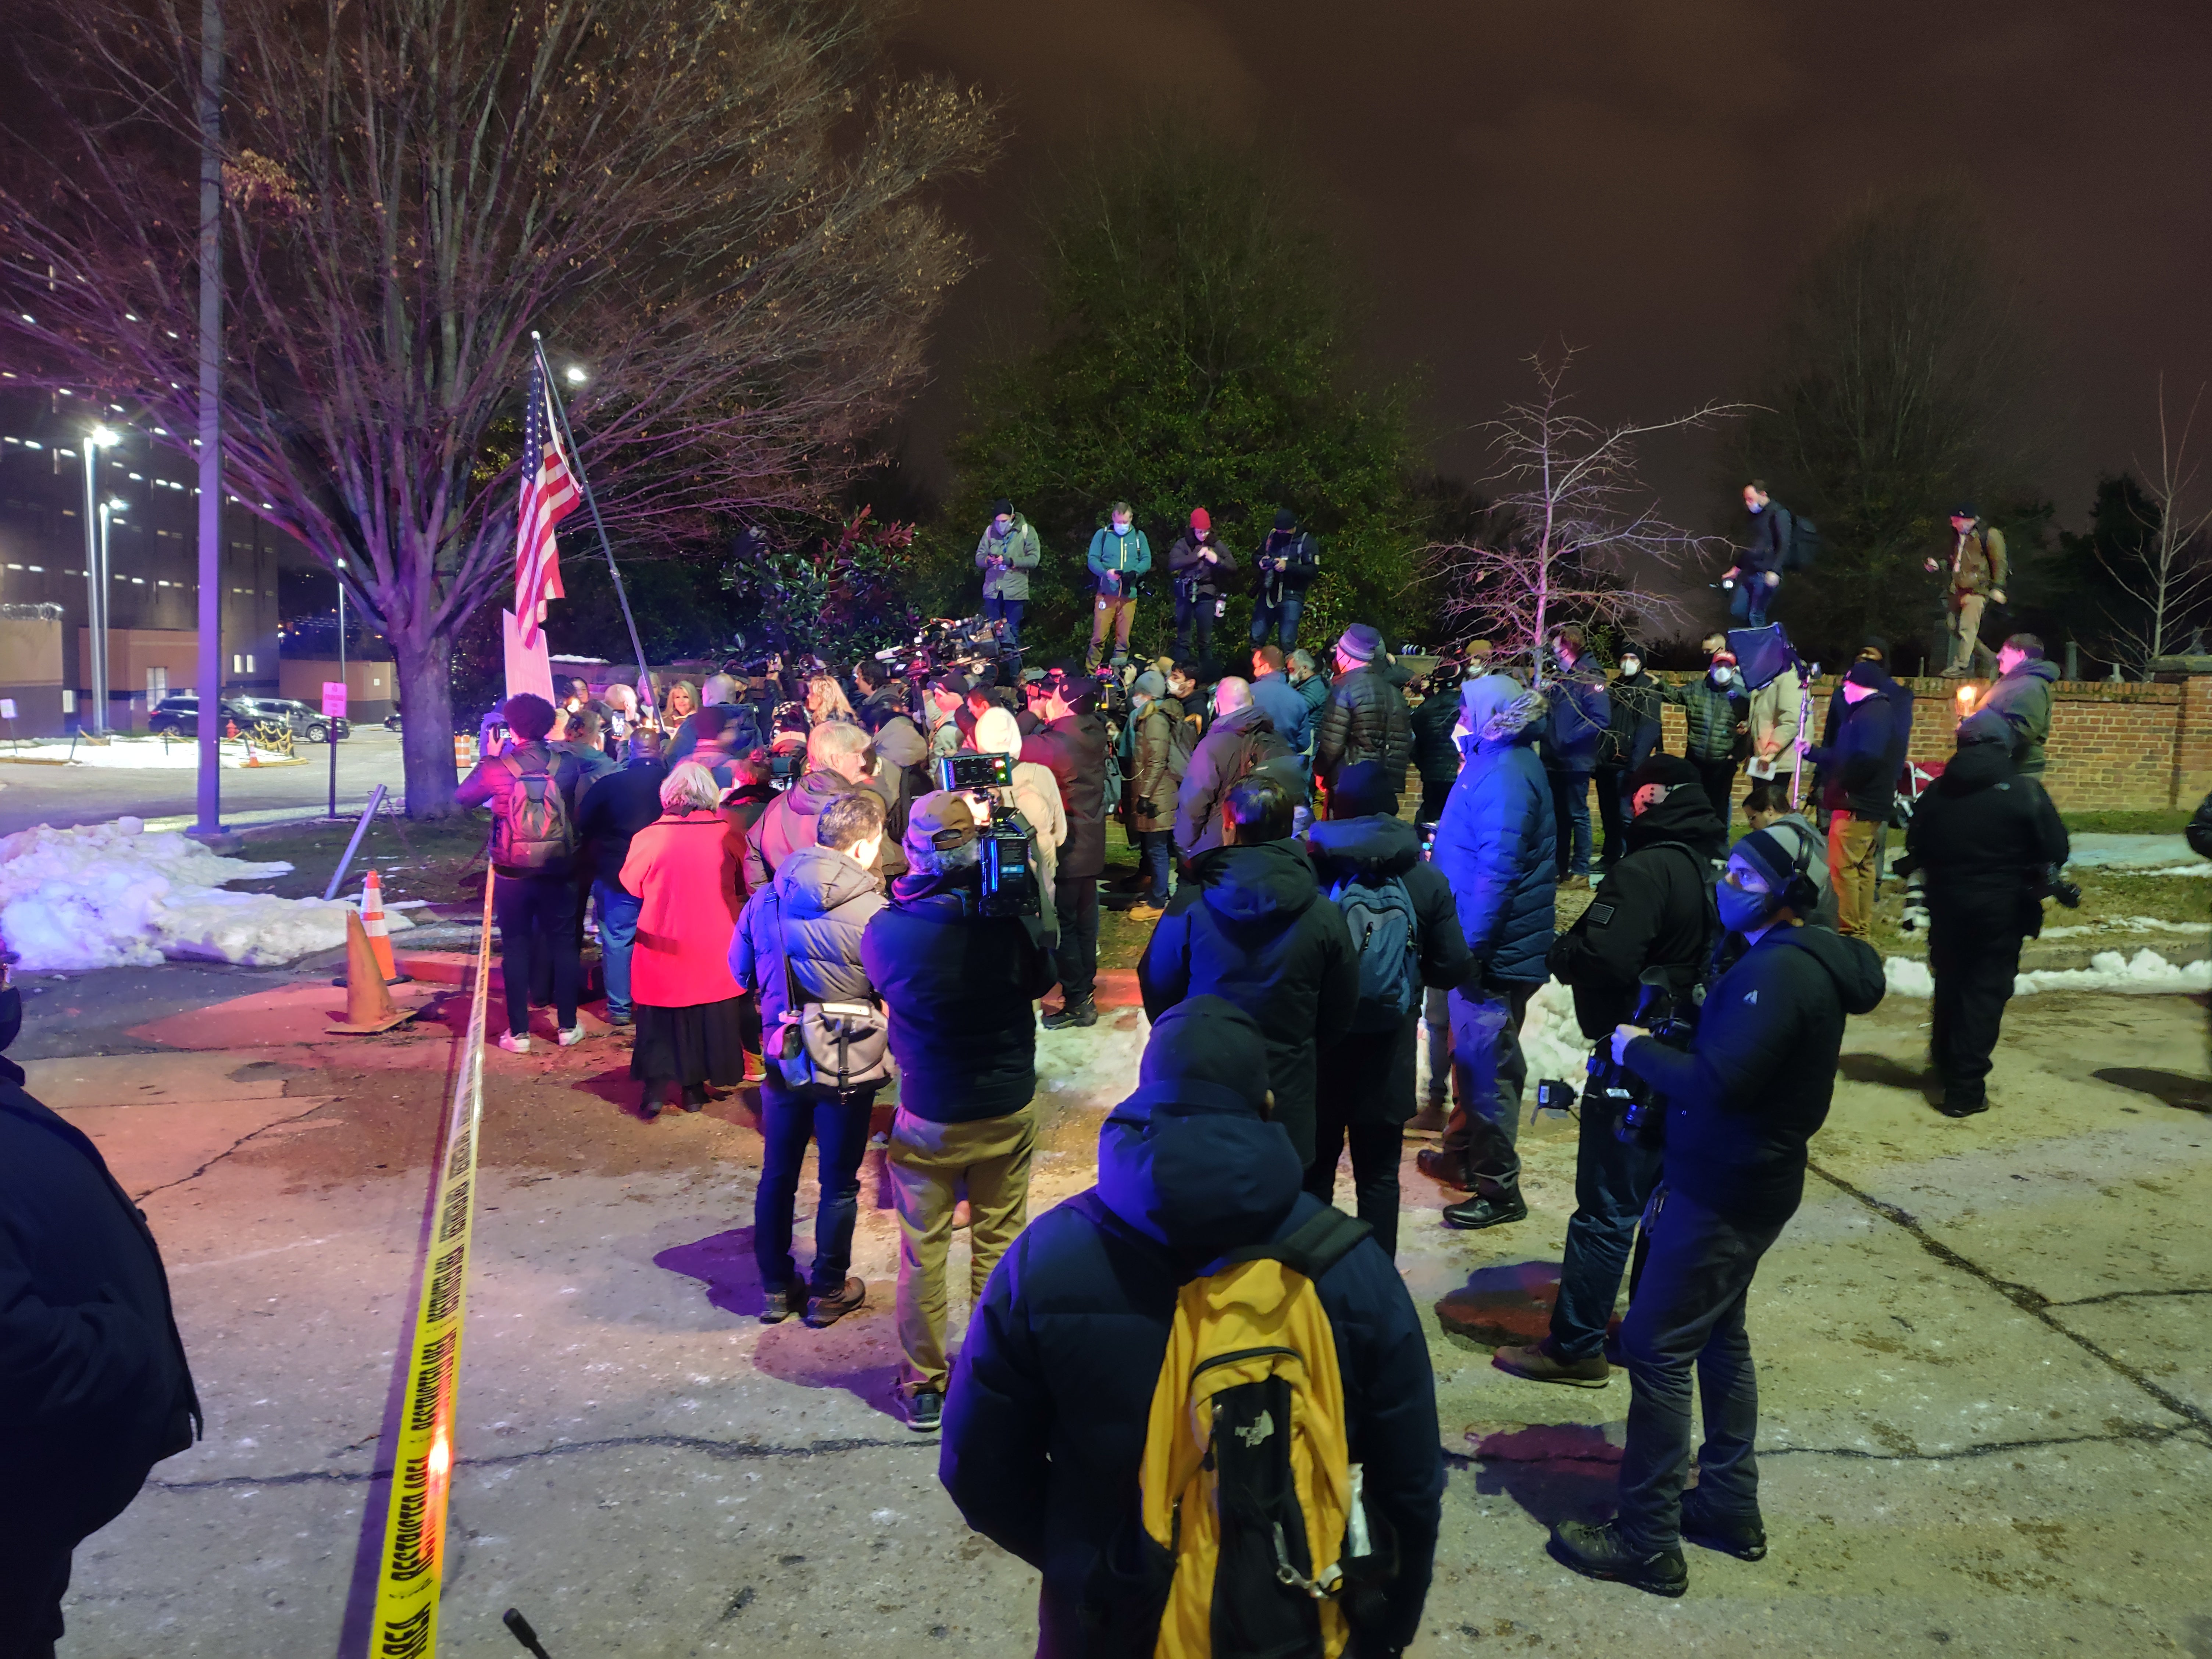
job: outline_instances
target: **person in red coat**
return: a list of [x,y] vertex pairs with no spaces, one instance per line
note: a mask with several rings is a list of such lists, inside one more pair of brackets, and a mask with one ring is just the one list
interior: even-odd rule
[[632,956],[632,994],[635,1030],[630,1074],[643,1084],[641,1110],[648,1121],[659,1115],[668,1083],[678,1085],[683,1109],[696,1112],[704,1108],[708,1085],[735,1085],[745,1076],[738,986],[728,968],[728,950],[740,911],[738,877],[744,839],[717,810],[720,791],[707,767],[689,761],[673,767],[660,789],[663,817],[635,833],[622,870],[621,884],[641,901]]

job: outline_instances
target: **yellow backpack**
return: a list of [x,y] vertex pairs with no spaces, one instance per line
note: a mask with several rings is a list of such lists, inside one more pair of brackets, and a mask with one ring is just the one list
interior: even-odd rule
[[1350,1637],[1343,1598],[1372,1560],[1356,1468],[1351,1465],[1334,1334],[1314,1283],[1370,1233],[1366,1224],[1326,1208],[1279,1243],[1233,1251],[1182,1288],[1152,1401],[1140,1474],[1142,1552],[1166,1587],[1152,1651],[1156,1659],[1337,1659]]

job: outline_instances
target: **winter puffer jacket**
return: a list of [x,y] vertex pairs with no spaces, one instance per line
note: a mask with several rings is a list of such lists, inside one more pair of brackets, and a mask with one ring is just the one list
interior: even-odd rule
[[1555,678],[1550,690],[1550,706],[1541,740],[1540,757],[1547,769],[1587,775],[1595,769],[1601,740],[1609,728],[1611,708],[1603,672],[1595,662],[1586,658]]
[[1433,692],[1409,714],[1413,763],[1422,783],[1449,783],[1456,778],[1462,757],[1453,735],[1461,708],[1455,689]]
[[825,770],[808,773],[770,803],[754,826],[744,851],[744,874],[748,893],[767,887],[785,860],[799,848],[817,844],[819,813],[838,797],[859,787],[840,774]]
[[[1186,1104],[1166,1085],[1142,1090],[1115,1109],[1100,1132],[1097,1186],[1034,1218],[999,1263],[975,1308],[946,1397],[939,1476],[970,1527],[1042,1571],[1036,1653],[1067,1656],[1092,1650],[1082,1610],[1085,1584],[1136,1490],[1150,1408],[1183,1280],[1230,1249],[1286,1237],[1322,1208],[1301,1187],[1302,1165],[1277,1125],[1211,1098]],[[1399,1574],[1388,1589],[1374,1651],[1394,1652],[1417,1635],[1430,1580],[1444,1486],[1431,1364],[1419,1322],[1403,1282],[1379,1246],[1364,1240],[1315,1284],[1334,1331],[1352,1458],[1362,1467],[1364,1498],[1395,1533]]]
[[1661,683],[1640,670],[1635,676],[1618,675],[1607,684],[1608,727],[1599,750],[1599,766],[1632,770],[1662,747]]
[[1748,701],[1734,678],[1727,690],[1714,685],[1707,674],[1678,685],[1661,684],[1660,701],[1683,707],[1687,731],[1686,754],[1692,760],[1724,761],[1734,757],[1737,738],[1735,726],[1747,719]]
[[1036,1016],[1031,1006],[1057,979],[1053,957],[1035,918],[970,915],[968,903],[979,876],[973,866],[942,877],[911,872],[891,884],[890,902],[870,919],[861,942],[862,968],[887,1008],[890,1050],[900,1069],[900,1109],[934,1122],[967,1121],[1012,1114],[1026,1105],[1035,1092]]
[[2020,776],[2040,778],[2045,769],[2045,747],[2052,715],[2052,690],[2059,672],[2056,664],[2039,659],[2021,661],[1998,679],[1983,697],[1976,712],[1996,712],[2013,731],[2012,757]]
[[1714,878],[1711,861],[1724,850],[1724,831],[1701,789],[1682,786],[1633,818],[1624,832],[1628,850],[1581,917],[1553,943],[1547,958],[1550,974],[1572,989],[1577,1020],[1584,1036],[1596,1042],[1632,1018],[1641,996],[1641,974],[1655,967],[1672,970],[1677,991],[1687,992],[1705,967],[1718,927],[1710,896]]
[[1770,762],[1778,777],[1786,778],[1798,769],[1799,754],[1797,747],[1803,708],[1802,684],[1795,666],[1790,666],[1751,696],[1748,705],[1750,757]]
[[1692,1046],[1686,1053],[1644,1036],[1629,1043],[1626,1060],[1667,1100],[1667,1185],[1700,1205],[1747,1224],[1777,1225],[1793,1214],[1801,1200],[1809,1138],[1824,1123],[1832,1100],[1846,1014],[1864,1015],[1880,1004],[1885,988],[1881,958],[1866,942],[1814,926],[1771,927],[1714,984],[1705,999]]
[[1287,1131],[1303,1167],[1316,1152],[1316,1056],[1347,1030],[1358,999],[1358,967],[1347,930],[1336,908],[1322,898],[1304,851],[1291,842],[1219,847],[1198,857],[1158,924],[1137,971],[1149,1018],[1192,995],[1217,994],[1246,1011],[1260,1026],[1267,1042],[1276,1120]]
[[1936,782],[1917,802],[1905,838],[1909,855],[1923,872],[1930,911],[1949,904],[1984,912],[1999,928],[2017,921],[2028,938],[2039,935],[2043,907],[2027,893],[2045,866],[2064,863],[2070,852],[2069,836],[2049,796],[2037,782],[2020,779],[2004,743],[1972,742],[1962,744]]
[[1888,699],[1877,689],[1855,702],[1848,701],[1839,686],[1832,701],[1822,744],[1808,750],[1808,757],[1819,769],[1821,805],[1831,811],[1842,811],[1879,823],[1887,821],[1894,805],[1896,771],[1892,766],[1892,708]]
[[1346,765],[1369,761],[1381,763],[1393,784],[1401,783],[1412,760],[1412,734],[1409,714],[1402,695],[1373,664],[1340,674],[1333,682],[1319,719],[1313,751],[1316,772],[1333,787],[1338,772]]
[[803,1001],[868,1001],[873,994],[861,961],[861,941],[866,924],[885,904],[883,880],[844,854],[816,845],[794,850],[769,886],[754,894],[744,907],[729,949],[729,969],[739,985],[757,994],[763,1023],[772,1030],[788,1008],[786,957]]
[[900,713],[882,722],[876,731],[874,746],[878,765],[873,783],[887,800],[886,826],[879,862],[883,877],[887,881],[906,872],[907,866],[902,849],[903,836],[911,802],[935,788],[928,772],[928,745],[910,718]]
[[1265,768],[1300,800],[1304,792],[1297,787],[1297,768],[1291,749],[1258,706],[1249,704],[1218,716],[1190,755],[1178,792],[1174,828],[1176,853],[1186,861],[1222,845],[1221,805],[1234,784]]
[[1555,933],[1556,847],[1552,792],[1534,749],[1546,710],[1545,698],[1504,676],[1486,676],[1462,687],[1462,704],[1475,738],[1438,822],[1431,857],[1453,889],[1464,938],[1485,981],[1536,984],[1547,977],[1546,957]]
[[1128,833],[1133,835],[1174,830],[1179,781],[1172,771],[1175,730],[1183,719],[1181,702],[1170,696],[1151,701],[1135,718],[1133,736],[1133,761],[1130,787],[1125,795]]
[[1067,827],[1057,862],[1057,874],[1077,881],[1102,874],[1105,860],[1105,799],[1108,740],[1104,726],[1093,714],[1081,713],[1045,724],[1026,736],[1019,759],[1047,768],[1057,781]]

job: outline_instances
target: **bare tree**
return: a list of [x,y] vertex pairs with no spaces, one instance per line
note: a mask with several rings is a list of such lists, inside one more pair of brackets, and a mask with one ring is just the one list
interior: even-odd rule
[[2150,659],[2169,653],[2180,630],[2200,620],[2212,593],[2212,554],[2203,532],[2212,525],[2212,504],[2199,511],[2187,501],[2203,465],[2189,454],[2193,425],[2205,391],[2202,385],[2177,433],[2169,416],[2161,374],[2159,383],[2160,465],[2153,471],[2135,462],[2148,507],[2130,509],[2145,533],[2130,549],[2117,552],[2098,544],[2097,560],[2135,610],[2133,623],[2115,622],[2107,647],[2114,657],[2148,675]]
[[[920,378],[925,329],[968,253],[932,200],[936,181],[980,165],[990,144],[991,116],[971,92],[881,70],[875,0],[226,0],[231,58],[224,108],[228,348],[222,461],[228,490],[335,568],[396,655],[411,813],[451,811],[449,653],[456,629],[510,579],[521,373],[536,330],[574,379],[579,448],[610,523],[640,542],[698,547],[729,517],[819,507],[858,464],[855,443]],[[95,388],[189,443],[193,379],[196,20],[169,0],[83,0],[46,13],[0,124],[0,319],[25,380]]]
[[1501,655],[1530,652],[1542,677],[1542,644],[1549,630],[1569,623],[1626,629],[1681,619],[1684,607],[1665,580],[1689,557],[1711,553],[1721,538],[1695,534],[1663,520],[1638,473],[1638,445],[1652,434],[1706,427],[1741,411],[1741,405],[1709,404],[1670,420],[1602,426],[1570,411],[1565,382],[1577,353],[1571,348],[1549,359],[1539,353],[1527,359],[1537,380],[1536,393],[1487,425],[1498,470],[1487,482],[1496,492],[1485,531],[1470,540],[1432,546],[1427,557],[1439,580],[1444,616],[1463,636],[1486,631]]

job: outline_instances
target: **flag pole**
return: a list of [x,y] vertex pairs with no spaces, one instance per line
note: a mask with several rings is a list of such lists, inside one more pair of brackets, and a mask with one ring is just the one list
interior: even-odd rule
[[573,465],[574,473],[599,536],[640,669],[639,687],[641,695],[649,693],[650,679],[646,657],[611,546],[578,450],[538,333],[533,330],[532,337],[543,381]]

